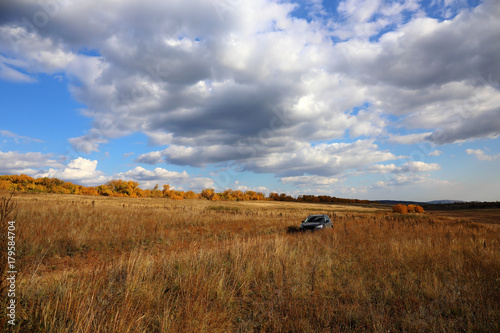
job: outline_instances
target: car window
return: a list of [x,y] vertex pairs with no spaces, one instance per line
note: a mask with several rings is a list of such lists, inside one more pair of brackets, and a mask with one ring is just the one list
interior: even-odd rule
[[308,217],[305,222],[323,222],[324,220],[325,219],[321,216],[308,216]]

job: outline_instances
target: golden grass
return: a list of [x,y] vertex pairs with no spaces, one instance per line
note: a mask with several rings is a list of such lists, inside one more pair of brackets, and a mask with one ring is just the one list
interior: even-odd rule
[[[485,225],[425,214],[398,216],[389,212],[360,207],[278,202],[214,202],[199,200],[174,201],[162,199],[84,197],[68,195],[19,195],[18,200],[18,300],[16,332],[316,332],[359,331],[500,331],[500,237],[498,225]],[[334,222],[333,230],[302,234],[286,234],[287,226],[298,225],[309,213],[328,213]]]

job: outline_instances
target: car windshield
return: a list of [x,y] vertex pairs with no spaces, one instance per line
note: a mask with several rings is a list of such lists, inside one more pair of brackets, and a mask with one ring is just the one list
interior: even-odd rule
[[308,216],[306,220],[304,221],[307,223],[317,223],[324,222],[324,220],[323,216]]

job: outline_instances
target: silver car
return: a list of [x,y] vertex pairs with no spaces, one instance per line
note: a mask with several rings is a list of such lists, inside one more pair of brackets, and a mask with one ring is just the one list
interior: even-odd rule
[[325,214],[321,214],[323,215],[310,215],[304,220],[300,226],[300,230],[302,231],[311,230],[321,230],[327,228],[333,228],[333,224],[329,217]]

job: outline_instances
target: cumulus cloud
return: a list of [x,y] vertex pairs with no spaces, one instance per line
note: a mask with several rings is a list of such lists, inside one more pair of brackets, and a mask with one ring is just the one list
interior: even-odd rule
[[483,150],[479,149],[467,149],[466,152],[469,155],[475,155],[478,160],[485,161],[492,161],[500,158],[500,154],[496,155],[490,155],[486,154]]
[[25,174],[34,177],[40,168],[49,167],[62,167],[63,165],[59,162],[53,159],[53,155],[49,154],[43,154],[36,152],[21,153],[16,151],[2,152],[0,150],[0,170],[2,170],[2,174]]
[[158,164],[164,161],[164,157],[163,157],[161,152],[159,151],[155,151],[153,152],[152,152],[140,155],[136,160],[135,158],[135,162],[140,163],[150,164],[151,165]]
[[418,161],[409,161],[400,166],[396,166],[395,164],[384,165],[378,164],[372,165],[365,168],[366,171],[372,173],[378,173],[382,174],[391,173],[409,173],[428,172],[438,170],[441,168],[439,164],[433,163],[429,164],[424,162]]
[[322,187],[328,187],[334,184],[339,183],[339,178],[329,177],[311,176],[307,175],[305,176],[284,177],[279,180],[284,184],[292,184],[299,187],[313,186]]
[[140,167],[135,167],[135,168],[126,172],[115,174],[113,178],[132,180],[138,182],[142,188],[153,188],[157,183],[162,185],[167,184],[172,186],[172,188],[180,190],[192,190],[199,191],[204,188],[208,188],[213,187],[214,183],[212,179],[203,177],[191,177],[186,171],[180,172],[171,171],[161,168],[155,168],[154,170],[150,170]]
[[56,178],[87,186],[94,186],[104,184],[112,179],[120,179],[137,181],[142,188],[152,188],[157,184],[170,184],[174,189],[185,190],[192,190],[199,191],[204,188],[209,188],[214,186],[214,182],[211,178],[191,176],[185,171],[181,172],[170,171],[162,168],[157,168],[150,170],[141,167],[137,167],[125,172],[115,173],[111,175],[97,169],[98,161],[79,157],[70,161],[65,165],[53,159],[51,155],[45,155],[37,153],[0,152],[0,168],[4,174],[25,174],[37,178],[43,177]]
[[397,157],[389,152],[377,150],[378,146],[374,144],[372,140],[359,140],[353,143],[343,143],[321,144],[315,146],[309,145],[296,152],[288,153],[271,153],[261,158],[255,158],[247,163],[246,168],[255,172],[274,173],[285,177],[300,176],[307,173],[326,177],[329,176],[334,176],[348,170],[361,168],[372,163],[396,159]]
[[105,175],[102,171],[97,170],[98,160],[91,160],[79,157],[71,161],[65,166],[55,169],[51,168],[47,171],[42,171],[36,174],[35,177],[41,177],[58,178],[63,180],[85,185],[98,185],[103,184],[111,179],[110,177]]
[[444,180],[432,179],[426,174],[400,174],[398,175],[394,175],[390,177],[384,181],[379,181],[372,185],[370,189],[389,189],[404,186],[423,184],[440,185],[447,185],[452,184],[448,181]]
[[88,133],[80,137],[70,138],[69,137],[68,141],[75,150],[81,152],[88,154],[95,152],[99,152],[99,144],[108,142],[108,140],[104,139],[101,134],[98,130],[93,129]]
[[427,155],[432,156],[440,156],[442,153],[442,151],[438,150],[434,150]]
[[226,189],[230,189],[237,190],[244,192],[249,191],[259,192],[267,194],[269,194],[271,191],[267,188],[263,186],[253,187],[242,184],[238,184],[240,183],[237,181],[229,187]]
[[426,132],[428,133],[422,133],[412,134],[397,136],[393,136],[388,139],[388,141],[394,143],[410,145],[423,142],[425,141],[426,137],[433,133],[430,132]]

